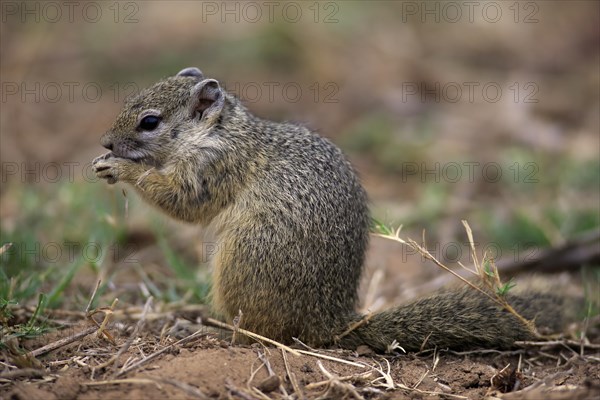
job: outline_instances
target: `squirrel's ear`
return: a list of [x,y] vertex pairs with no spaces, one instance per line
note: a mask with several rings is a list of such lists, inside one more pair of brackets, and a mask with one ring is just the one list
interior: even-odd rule
[[180,71],[176,76],[179,77],[197,77],[197,78],[201,79],[203,78],[203,74],[202,73],[198,68],[194,67],[189,67]]
[[192,117],[206,122],[213,123],[219,116],[224,105],[224,94],[218,82],[213,79],[205,79],[194,86],[191,91],[191,105]]

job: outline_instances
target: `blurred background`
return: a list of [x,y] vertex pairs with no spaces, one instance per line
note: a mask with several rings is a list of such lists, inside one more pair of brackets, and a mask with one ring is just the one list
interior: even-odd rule
[[[534,258],[544,247],[558,246],[600,225],[600,31],[600,3],[587,1],[493,2],[357,2],[192,2],[186,1],[60,2],[1,2],[0,245],[11,243],[0,256],[0,299],[28,304],[40,301],[51,307],[83,308],[98,277],[103,281],[101,292],[133,304],[150,294],[167,301],[204,301],[210,284],[206,263],[213,244],[200,228],[174,222],[140,201],[129,187],[98,182],[89,169],[91,160],[103,152],[98,139],[110,126],[126,98],[161,78],[175,74],[184,67],[195,66],[243,99],[250,110],[261,117],[303,123],[340,145],[355,165],[370,196],[374,218],[396,227],[403,225],[401,237],[424,238],[431,253],[451,266],[469,262],[467,239],[461,220],[469,220],[480,252],[516,262]],[[364,306],[373,309],[416,295],[415,288],[444,273],[404,246],[379,238],[372,238],[363,293]]]

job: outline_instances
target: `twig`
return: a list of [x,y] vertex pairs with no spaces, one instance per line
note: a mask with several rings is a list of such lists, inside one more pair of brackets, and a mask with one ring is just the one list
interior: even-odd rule
[[236,341],[238,331],[243,319],[243,314],[241,309],[239,309],[238,314],[233,320],[233,325],[234,329],[232,335],[231,342],[231,346],[234,346]]
[[438,260],[425,248],[420,245],[412,239],[405,240],[398,237],[388,235],[380,234],[376,234],[374,235],[391,240],[407,245],[420,253],[427,259],[431,261],[438,266],[456,277],[475,290],[481,293],[495,302],[500,305],[504,305],[497,298],[491,295],[487,292],[466,279],[450,268],[443,264]]
[[46,370],[41,369],[27,368],[18,369],[7,372],[0,374],[0,380],[4,379],[11,380],[24,377],[27,378],[40,378],[47,374]]
[[425,372],[419,379],[415,384],[413,387],[413,389],[417,389],[417,388],[423,381],[429,373],[431,371],[427,370]]
[[[339,377],[336,376],[327,371],[321,362],[317,360],[317,364],[322,373],[329,379],[329,387],[327,391],[331,389],[331,386],[336,386],[343,389],[351,394],[353,398],[358,399],[364,399],[356,390],[352,385],[342,383]],[[324,397],[326,397],[327,392],[326,392]]]
[[326,359],[351,365],[358,366],[364,368],[365,366],[361,364],[354,363],[343,359],[334,357],[332,356],[328,356],[318,353],[317,350],[312,348],[296,338],[293,338],[294,342],[299,345],[310,350],[297,350],[299,353],[312,356]]
[[300,340],[298,338],[292,337],[293,341],[298,345],[310,351],[316,352],[317,350],[311,347],[304,343]]
[[[481,281],[485,285],[492,291],[496,291],[496,295],[495,297],[502,306],[503,307],[525,325],[535,337],[540,337],[533,321],[526,319],[511,306],[503,295],[498,294],[497,290],[503,286],[498,270],[493,259],[489,259],[489,271],[484,270],[484,269],[479,262],[475,248],[475,245],[471,228],[466,220],[462,220],[462,223],[467,233],[471,250],[471,254],[475,268]],[[484,264],[487,257],[484,253]]]
[[[337,381],[342,382],[360,378],[368,379],[372,373],[372,371],[369,371],[353,375],[338,377],[335,378]],[[326,386],[331,384],[331,373],[328,377],[326,374],[327,380],[311,383],[306,385],[304,389],[311,390],[316,389],[321,387]]]
[[[426,344],[428,341],[430,337],[433,333],[433,331],[431,331],[423,341],[420,348],[420,352],[422,352],[425,348]],[[435,351],[434,352],[435,354]]]
[[[147,299],[147,300],[144,306],[144,309],[140,318],[132,334],[118,352],[115,357],[115,360],[119,358],[123,354],[127,351],[133,342],[138,336],[144,325],[146,320],[146,316],[148,312],[151,307],[153,300],[152,296]],[[116,363],[113,370],[116,375]]]
[[112,303],[108,310],[105,311],[105,316],[100,326],[99,333],[98,331],[98,336],[105,331],[106,326],[108,323],[111,315],[114,309],[118,303],[119,302],[118,298],[115,298]]
[[299,353],[312,356],[337,362],[362,368],[366,368],[366,366],[365,365],[353,362],[343,359],[314,352],[312,352],[304,350],[295,350]]
[[254,362],[251,367],[251,373],[249,378],[247,382],[247,386],[251,388],[251,384],[255,377],[257,373],[261,370],[264,365],[264,363],[259,366],[258,368],[254,369]]
[[[269,377],[276,376],[279,382],[281,381],[279,379],[272,368],[269,360],[264,353],[263,353],[259,350],[258,349],[257,354],[259,359],[263,364],[267,370]],[[289,398],[288,394],[282,384],[280,382],[279,386],[284,398]],[[253,386],[250,390],[257,390],[260,394],[265,396],[268,400],[270,398],[264,394],[258,387]],[[267,350],[266,347],[265,350]]]
[[440,360],[440,356],[438,352],[437,345],[434,349],[433,358],[432,368],[432,372],[435,372],[435,370]]
[[68,337],[59,340],[32,351],[26,354],[26,357],[36,357],[47,353],[57,349],[74,342],[96,331],[97,327],[90,327],[78,333]]
[[[396,387],[391,376],[391,367],[389,362],[385,357],[384,360],[387,365],[387,372],[384,372],[382,367],[380,363],[377,363],[380,368],[371,367],[374,371],[378,372],[381,376],[373,380],[372,382],[374,385],[377,381],[377,385],[384,387],[387,389],[393,389]],[[381,384],[378,383],[382,379],[386,382]]]
[[102,280],[98,280],[94,290],[93,291],[85,310],[85,314],[87,315],[88,314],[92,304],[100,285],[101,285]]
[[118,372],[115,377],[119,377],[133,370],[138,368],[142,365],[155,358],[159,355],[174,348],[175,346],[183,344],[192,340],[203,334],[207,334],[202,330],[198,330],[190,335],[172,344],[165,347],[157,352],[153,353],[137,362],[131,365],[127,368]]
[[291,383],[295,393],[297,395],[298,399],[302,399],[304,397],[302,392],[299,386],[295,376],[290,370],[287,358],[287,356],[286,352],[282,349],[281,349],[283,360],[287,375]]
[[254,386],[253,386],[251,387],[250,387],[249,391],[254,394],[260,398],[264,400],[271,400],[271,398],[264,393],[258,388]]
[[[152,302],[152,297],[149,297],[146,302],[142,315],[135,328],[133,333],[115,355],[105,362],[95,367],[95,369],[102,369],[107,367],[112,364],[126,351],[127,351],[134,339],[138,336],[139,332],[145,321],[145,317],[149,309]],[[115,370],[113,376],[116,377],[116,372]],[[116,371],[116,364],[114,368]]]
[[522,354],[525,350],[506,351],[494,349],[475,349],[477,350],[463,351],[457,352],[459,351],[446,350],[448,353],[456,355],[460,355],[481,354],[494,354],[513,355]]
[[[506,276],[513,276],[521,272],[526,272],[531,273],[536,271],[546,273],[565,271],[572,271],[581,267],[581,265],[595,265],[600,259],[600,248],[598,245],[600,241],[600,229],[596,229],[585,233],[574,238],[567,243],[561,246],[542,249],[531,257],[527,257],[524,262],[521,256],[516,262],[513,257],[506,257],[499,260],[495,263],[499,272]],[[433,292],[447,285],[453,278],[445,274],[437,277],[413,289],[418,293],[426,293]],[[468,268],[465,268],[466,271],[458,271],[458,273],[466,279],[474,272]]]
[[153,384],[160,388],[161,388],[160,384],[154,380],[150,379],[138,378],[131,378],[127,379],[118,379],[102,381],[83,382],[82,385],[87,386],[101,386],[117,384],[128,384],[132,383],[141,384]]
[[506,300],[503,296],[496,293],[491,295],[489,289],[493,291],[495,285],[500,289],[501,283],[497,269],[494,264],[490,261],[491,266],[490,271],[485,271],[477,257],[472,231],[467,221],[463,220],[462,222],[468,237],[471,257],[475,267],[475,271],[470,271],[477,274],[481,281],[489,290],[485,290],[471,282],[467,279],[442,263],[423,246],[409,238],[405,240],[399,237],[399,230],[393,231],[388,228],[385,229],[385,233],[379,233],[375,235],[407,245],[417,251],[424,257],[462,281],[473,289],[479,292],[509,312],[525,325],[535,337],[540,337],[533,322],[526,319],[517,312]]
[[268,359],[266,356],[264,356],[266,355],[259,350],[257,351],[257,355],[259,359],[263,364],[267,370],[268,374],[268,376],[272,376],[275,375],[275,374]]
[[530,391],[538,387],[543,385],[546,386],[550,386],[549,383],[553,380],[560,377],[567,376],[573,373],[573,368],[572,368],[567,371],[560,371],[551,375],[547,376],[544,378],[521,390],[520,393],[522,393]]
[[207,324],[232,331],[236,331],[249,337],[257,340],[261,340],[271,344],[279,348],[284,349],[297,356],[300,355],[298,351],[291,348],[290,347],[276,341],[265,337],[244,329],[235,327],[212,318],[208,318],[202,321]]
[[[87,319],[91,321],[98,327],[97,336],[98,338],[102,335],[113,344],[116,344],[116,342],[110,333],[106,330],[106,325],[108,324],[110,317],[119,301],[116,297],[110,307],[105,307],[87,312],[86,315]],[[104,312],[104,317],[101,323],[99,323],[93,318],[93,314]]]
[[600,344],[585,343],[585,344],[575,340],[570,340],[564,339],[566,340],[542,341],[517,341],[513,344],[521,346],[548,346],[565,345],[569,345],[574,347],[578,347],[582,346],[588,349],[600,349]]
[[341,334],[334,337],[334,342],[337,343],[344,337],[346,336],[359,327],[367,323],[370,319],[373,313],[369,313],[365,315],[358,321],[351,323],[347,329]]

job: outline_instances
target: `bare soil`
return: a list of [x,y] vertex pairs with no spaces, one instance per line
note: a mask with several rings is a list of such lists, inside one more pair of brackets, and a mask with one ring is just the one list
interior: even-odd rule
[[[11,377],[3,373],[0,385],[0,398],[15,400],[46,399],[81,399],[90,400],[125,399],[264,398],[373,398],[381,399],[434,398],[591,399],[600,395],[600,367],[598,349],[592,346],[581,349],[556,341],[544,346],[525,345],[503,352],[490,350],[462,353],[443,351],[404,355],[377,355],[362,347],[353,352],[344,350],[319,350],[318,354],[336,358],[335,361],[304,354],[299,356],[287,353],[285,361],[281,349],[256,343],[249,345],[231,345],[230,338],[206,328],[196,338],[178,345],[173,345],[178,339],[198,330],[198,325],[179,321],[180,327],[170,331],[174,335],[160,338],[159,323],[151,322],[115,362],[110,362],[131,336],[135,324],[114,323],[108,331],[114,337],[115,345],[94,333],[39,358],[43,370],[23,369]],[[50,334],[28,343],[26,347],[37,348],[83,330],[85,326],[78,326],[66,331]],[[139,367],[133,366],[137,361],[164,348],[169,349]]]

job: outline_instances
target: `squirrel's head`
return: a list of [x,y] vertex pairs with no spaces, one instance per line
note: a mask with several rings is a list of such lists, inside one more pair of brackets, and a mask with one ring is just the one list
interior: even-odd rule
[[185,68],[175,76],[167,78],[158,82],[127,101],[110,130],[101,137],[101,144],[113,152],[115,156],[153,165],[161,165],[177,146],[179,140],[190,139],[182,137],[192,134],[197,136],[195,142],[201,143],[204,136],[206,144],[210,147],[210,133],[218,124],[226,102],[226,94],[215,79],[206,79],[200,70],[195,68]]

